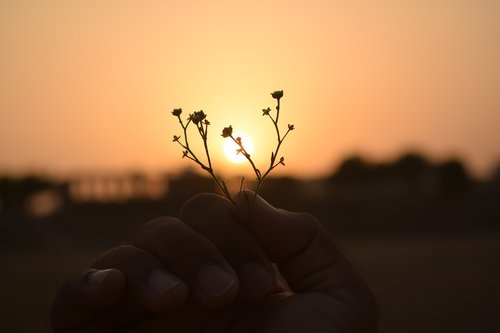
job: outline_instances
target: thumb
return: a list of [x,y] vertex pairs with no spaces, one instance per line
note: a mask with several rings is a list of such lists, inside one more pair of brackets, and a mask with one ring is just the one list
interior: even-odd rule
[[315,218],[308,214],[302,213],[294,213],[280,209],[276,209],[251,191],[244,190],[240,195],[240,208],[245,214],[242,221],[253,234],[271,261],[275,262],[290,288],[300,296],[315,295],[317,300],[322,294],[329,302],[319,302],[321,309],[329,308],[333,310],[337,319],[348,327],[359,327],[355,331],[371,332],[376,330],[379,314],[379,310],[373,295],[349,261],[338,248],[330,234]]
[[311,215],[304,213],[295,213],[275,208],[260,197],[255,197],[253,192],[244,189],[240,196],[240,207],[242,211],[247,213],[242,222],[250,229],[266,253],[270,260],[276,263],[281,273],[294,292],[312,292],[316,291],[325,292],[336,288],[349,289],[365,288],[363,282],[353,267],[336,245],[329,232]]

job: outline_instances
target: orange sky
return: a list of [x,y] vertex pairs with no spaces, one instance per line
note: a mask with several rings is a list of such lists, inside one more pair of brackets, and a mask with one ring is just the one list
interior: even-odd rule
[[[437,160],[450,156],[463,157],[476,174],[486,175],[500,159],[500,2],[487,0],[337,1],[332,0],[286,1],[41,1],[7,0],[0,3],[0,171],[38,170],[59,173],[87,170],[176,170],[188,164],[170,138],[180,131],[170,113],[174,107],[181,107],[187,112],[204,109],[212,123],[210,142],[216,155],[222,151],[221,129],[229,124],[253,137],[257,160],[264,163],[273,145],[272,127],[261,115],[261,108],[274,105],[269,92],[284,89],[282,121],[297,126],[284,148],[287,166],[278,173],[310,177],[322,176],[330,172],[346,155],[358,152],[376,160],[391,158],[408,149],[420,150]],[[228,163],[223,160],[219,166],[228,173]]]

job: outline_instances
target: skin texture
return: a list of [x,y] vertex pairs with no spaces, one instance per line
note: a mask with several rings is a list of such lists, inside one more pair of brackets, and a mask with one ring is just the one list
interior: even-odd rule
[[213,194],[202,194],[185,203],[179,218],[165,217],[153,220],[139,229],[132,243],[111,249],[101,255],[90,268],[74,275],[60,290],[54,302],[51,314],[53,332],[225,332],[229,333],[274,332],[375,332],[378,320],[378,310],[373,295],[353,267],[337,247],[330,234],[310,215],[276,209],[259,197],[253,202],[253,192],[243,191],[240,196],[240,209],[236,209],[228,200]]

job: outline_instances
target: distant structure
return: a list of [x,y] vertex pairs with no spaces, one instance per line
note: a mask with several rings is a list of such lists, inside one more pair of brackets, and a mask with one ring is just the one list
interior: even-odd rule
[[130,200],[160,200],[166,196],[168,189],[168,182],[166,177],[149,177],[143,174],[134,173],[126,175],[97,175],[74,177],[70,179],[68,183],[70,198],[75,202],[91,202],[95,201],[102,202],[124,202]]

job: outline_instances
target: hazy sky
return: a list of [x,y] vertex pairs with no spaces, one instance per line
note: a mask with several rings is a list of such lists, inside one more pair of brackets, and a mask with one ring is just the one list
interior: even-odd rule
[[[257,162],[264,163],[274,145],[272,126],[261,114],[261,108],[274,105],[269,93],[280,88],[285,91],[282,110],[283,127],[292,122],[297,129],[285,144],[284,155],[288,164],[280,173],[310,177],[326,175],[348,154],[360,153],[376,160],[391,158],[408,149],[419,150],[438,160],[451,156],[463,157],[474,172],[485,174],[500,161],[500,0],[486,0],[272,1],[92,1],[2,0],[0,4],[0,171],[39,170],[61,173],[86,170],[176,170],[189,164],[171,139],[173,134],[181,134],[170,111],[179,106],[187,112],[204,109],[212,124],[210,142],[216,155],[222,151],[221,129],[229,124],[253,138]],[[228,172],[229,164],[217,155],[224,171]]]

